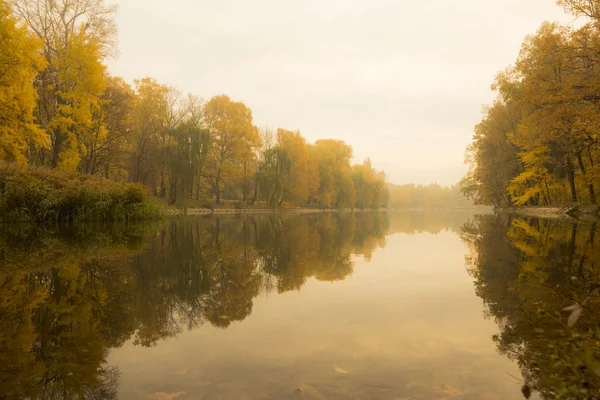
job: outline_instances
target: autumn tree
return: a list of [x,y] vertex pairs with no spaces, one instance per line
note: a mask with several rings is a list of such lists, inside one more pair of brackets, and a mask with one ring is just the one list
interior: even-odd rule
[[[593,203],[597,202],[599,137],[600,128],[598,107],[600,82],[600,38],[594,25],[587,24],[578,29],[545,22],[537,33],[526,38],[516,63],[499,75],[493,87],[498,93],[498,98],[477,127],[467,154],[470,170],[462,182],[464,193],[479,203],[498,206],[509,205],[548,205],[579,201]],[[594,10],[594,2],[566,1],[560,3],[572,10]]]
[[[257,129],[253,124],[251,110],[241,102],[234,102],[227,96],[221,95],[212,98],[204,107],[204,122],[211,136],[212,145],[210,162],[206,166],[206,175],[211,183],[217,204],[220,202],[224,184],[242,180],[245,188],[249,188],[249,180],[252,175],[248,165],[255,157],[255,150],[260,146],[260,137]],[[246,196],[249,190],[245,189]]]
[[210,133],[199,125],[199,120],[195,120],[193,116],[169,132],[173,140],[169,148],[169,178],[170,184],[169,195],[171,203],[176,203],[179,198],[183,201],[194,192],[194,188],[197,191],[196,196],[198,196],[199,187],[201,175],[208,156],[210,143]]
[[310,146],[306,140],[300,133],[279,128],[277,131],[277,143],[279,147],[285,151],[290,161],[290,170],[283,184],[285,191],[284,200],[294,204],[304,204],[308,202],[311,184],[319,179],[315,169],[311,169],[309,156]]
[[138,98],[134,116],[135,132],[135,146],[132,154],[131,179],[136,182],[141,183],[151,188],[154,194],[159,194],[160,166],[157,162],[164,135],[166,136],[169,104],[168,100],[169,88],[150,78],[135,80],[135,89]]
[[271,208],[282,203],[286,192],[285,188],[285,184],[289,176],[292,163],[286,150],[277,146],[266,151],[256,173],[256,178],[258,193],[262,197]]
[[36,123],[34,118],[37,96],[32,83],[38,73],[45,68],[46,64],[43,58],[38,54],[42,43],[30,35],[25,27],[17,27],[18,21],[11,15],[11,9],[5,1],[1,0],[0,5],[0,67],[0,97],[2,101],[0,105],[0,159],[13,160],[22,164],[27,162],[30,143],[38,148],[47,148],[49,144],[47,136]]
[[57,166],[68,171],[76,171],[82,158],[87,156],[90,150],[86,146],[86,142],[93,149],[94,144],[103,143],[106,139],[107,132],[102,120],[99,116],[101,109],[101,97],[106,87],[105,80],[105,67],[100,61],[100,48],[93,38],[86,37],[82,29],[79,33],[71,35],[70,42],[60,49],[52,64],[57,69],[57,106],[55,114],[48,123],[47,128],[51,133],[52,145],[51,162],[53,166]]
[[318,162],[320,185],[317,196],[317,200],[323,207],[353,207],[355,198],[354,185],[352,178],[352,171],[350,162],[352,157],[352,148],[342,141],[329,139],[316,141],[314,148]]
[[362,165],[356,163],[353,167],[353,178],[356,202],[355,203],[356,207],[361,209],[368,208],[376,209],[387,206],[389,198],[389,194],[384,173],[376,170],[372,167],[370,159],[366,159]]
[[[35,116],[38,122],[51,138],[51,145],[49,150],[32,142],[32,150],[37,156],[34,162],[55,167],[61,165],[64,169],[75,170],[79,165],[79,161],[86,150],[81,144],[81,135],[90,133],[91,129],[104,136],[100,124],[91,128],[89,115],[96,113],[98,98],[103,92],[100,74],[104,57],[116,51],[116,26],[113,18],[117,7],[108,5],[102,0],[12,0],[14,12],[43,43],[42,54],[49,66],[39,74],[35,82],[38,98]],[[85,70],[78,75],[74,70],[64,70],[79,65]]]
[[132,87],[121,78],[115,77],[106,77],[107,86],[101,98],[101,113],[107,135],[101,140],[100,136],[92,137],[92,141],[87,146],[88,152],[84,160],[87,172],[93,174],[99,173],[106,178],[120,180],[129,178],[129,162],[130,154],[135,150],[135,115],[138,97]]

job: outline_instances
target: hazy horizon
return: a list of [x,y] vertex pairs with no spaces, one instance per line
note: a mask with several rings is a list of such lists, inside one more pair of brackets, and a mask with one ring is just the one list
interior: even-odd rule
[[225,93],[235,100],[241,100],[252,109],[256,126],[299,130],[311,142],[321,138],[342,139],[353,147],[356,162],[370,156],[375,168],[386,170],[389,181],[396,184],[412,183],[449,185],[457,182],[467,172],[463,162],[464,152],[471,139],[474,125],[480,121],[482,105],[490,103],[495,96],[489,88],[496,73],[515,59],[525,36],[534,33],[544,20],[567,22],[574,20],[551,0],[531,0],[524,4],[519,0],[459,1],[452,3],[430,0],[404,6],[392,0],[357,1],[331,1],[326,5],[314,0],[302,2],[224,0],[219,2],[174,0],[165,9],[165,2],[156,0],[120,0],[117,15],[120,57],[108,61],[109,71],[130,81],[147,76],[185,92],[206,98]]

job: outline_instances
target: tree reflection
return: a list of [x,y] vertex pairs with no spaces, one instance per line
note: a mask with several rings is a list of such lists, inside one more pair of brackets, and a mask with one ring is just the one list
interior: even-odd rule
[[[600,332],[597,322],[600,309],[600,263],[600,246],[596,245],[596,224],[577,224],[569,221],[514,218],[506,216],[479,217],[464,226],[462,232],[463,237],[471,246],[471,255],[467,264],[475,282],[476,294],[485,300],[488,315],[495,319],[501,331],[494,339],[500,352],[519,362],[526,384],[542,393],[543,398],[597,398],[600,394],[599,362]],[[575,304],[584,305],[584,310],[574,326],[569,326],[569,313],[561,310]]]
[[99,225],[40,229],[29,226],[12,226],[0,235],[0,398],[110,399],[116,396],[118,370],[107,366],[106,357],[110,348],[118,347],[131,338],[137,345],[152,346],[161,340],[206,323],[223,328],[250,315],[254,297],[269,291],[297,290],[311,277],[322,280],[340,280],[352,273],[352,254],[363,254],[367,257],[375,248],[384,244],[389,224],[388,215],[378,213],[348,214],[308,216],[269,215],[254,217],[203,218],[167,222],[163,225]]
[[376,212],[303,215],[273,214],[254,216],[200,217],[147,225],[84,225],[40,229],[30,226],[8,226],[0,234],[0,398],[63,399],[109,399],[115,397],[119,372],[105,363],[109,350],[130,341],[141,346],[152,346],[187,329],[197,328],[205,324],[224,328],[251,315],[254,299],[263,293],[298,290],[310,279],[325,281],[343,280],[352,274],[356,256],[369,260],[376,248],[385,246],[387,235],[393,232],[438,232],[451,225],[457,225],[456,217],[395,216]]

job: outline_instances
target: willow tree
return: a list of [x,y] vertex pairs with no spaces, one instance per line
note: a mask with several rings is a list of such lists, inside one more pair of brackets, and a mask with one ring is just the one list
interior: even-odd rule
[[168,98],[169,88],[150,78],[146,78],[134,81],[137,97],[137,102],[134,115],[135,137],[134,149],[131,162],[131,179],[136,182],[141,183],[151,188],[154,193],[158,194],[160,167],[157,162],[163,141],[162,139],[167,130],[168,110]]
[[318,165],[319,171],[320,184],[317,195],[317,200],[320,205],[324,207],[353,207],[355,199],[354,185],[352,175],[352,168],[350,162],[352,158],[352,148],[343,141],[330,139],[318,140],[313,146]]
[[201,174],[209,152],[210,144],[210,135],[208,130],[203,128],[193,119],[189,119],[170,132],[171,137],[174,139],[174,143],[170,145],[169,149],[170,163],[170,188],[169,192],[170,196],[170,202],[174,204],[179,200],[183,201],[192,194],[195,187],[199,190],[199,185]]
[[265,200],[269,206],[273,207],[282,203],[284,199],[285,189],[285,183],[290,174],[291,166],[291,161],[286,150],[280,147],[276,146],[267,150],[256,174],[257,188],[261,198]]

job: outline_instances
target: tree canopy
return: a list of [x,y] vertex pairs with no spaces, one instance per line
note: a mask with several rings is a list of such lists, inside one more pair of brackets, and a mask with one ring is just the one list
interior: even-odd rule
[[341,141],[327,139],[311,144],[299,132],[280,128],[264,142],[264,133],[254,123],[252,111],[247,105],[224,94],[205,100],[195,95],[184,95],[178,90],[148,77],[135,80],[132,85],[108,72],[105,63],[118,50],[115,17],[116,7],[103,0],[0,0],[0,99],[0,159],[92,175],[119,181],[130,181],[142,184],[152,193],[176,204],[231,201],[252,204],[353,208],[376,208],[386,206],[385,174],[373,169],[370,162],[352,166],[353,148]]
[[597,203],[596,189],[600,181],[598,166],[600,161],[599,135],[600,65],[600,34],[598,22],[598,2],[594,0],[559,0],[559,4],[574,15],[588,18],[588,22],[579,28],[544,22],[536,34],[526,37],[515,64],[498,74],[492,87],[497,93],[497,100],[485,110],[483,120],[476,126],[473,142],[468,149],[466,161],[470,168],[462,183],[463,192],[477,203],[498,206],[541,205],[554,205],[574,202]]

